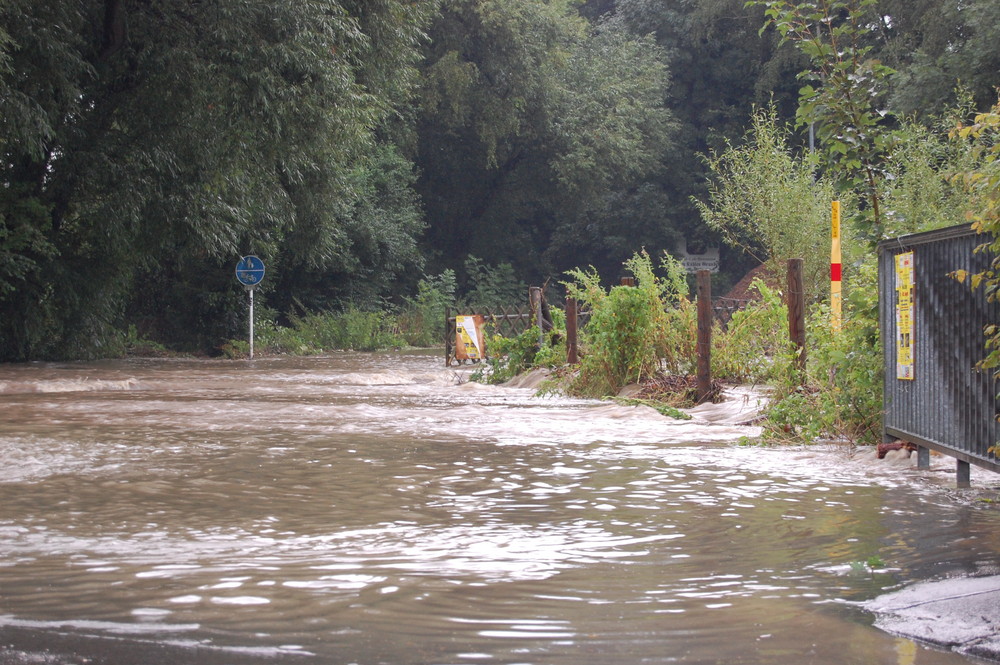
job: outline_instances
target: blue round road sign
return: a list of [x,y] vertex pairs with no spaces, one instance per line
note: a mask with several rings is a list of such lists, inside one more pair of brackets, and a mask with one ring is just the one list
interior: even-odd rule
[[264,262],[256,256],[250,255],[244,257],[237,263],[236,270],[236,276],[239,282],[246,286],[253,287],[260,283],[263,278],[265,271]]

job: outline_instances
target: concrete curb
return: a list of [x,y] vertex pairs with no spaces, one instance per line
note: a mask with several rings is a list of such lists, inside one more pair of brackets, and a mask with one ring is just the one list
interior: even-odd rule
[[980,658],[1000,661],[1000,575],[987,577],[959,578],[921,583],[879,597],[865,604],[865,608],[876,615],[875,626],[887,632]]

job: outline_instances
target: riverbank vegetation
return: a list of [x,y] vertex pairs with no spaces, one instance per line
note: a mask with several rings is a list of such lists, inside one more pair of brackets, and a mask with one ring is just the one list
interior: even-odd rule
[[[956,84],[965,85],[963,118],[990,109],[1000,77],[1000,16],[993,0],[826,0],[805,3],[696,0],[678,5],[637,0],[316,0],[279,4],[262,0],[146,3],[12,0],[0,14],[0,361],[100,357],[121,354],[136,336],[175,351],[217,353],[246,330],[246,297],[232,272],[239,257],[255,253],[268,267],[256,300],[273,324],[304,332],[311,317],[382,313],[409,319],[399,332],[420,328],[420,286],[454,278],[455,294],[469,293],[476,268],[508,266],[514,282],[557,284],[569,270],[593,268],[609,281],[640,247],[656,258],[685,240],[689,247],[723,245],[716,292],[723,292],[761,260],[792,251],[797,207],[819,211],[831,188],[843,201],[858,194],[859,234],[870,241],[889,232],[906,196],[883,177],[912,173],[900,160],[925,158],[915,146],[906,155],[897,148],[897,129],[931,132],[927,149],[941,150],[942,115],[957,103]],[[741,162],[750,129],[759,146],[782,141],[789,157],[772,165],[798,194],[740,227],[719,223],[719,216],[745,203],[726,194],[726,178],[768,170],[769,163]],[[809,169],[790,170],[788,158],[805,154],[807,125],[816,127],[817,147]],[[822,244],[812,235],[806,271],[822,274]],[[910,228],[936,219],[951,203],[906,220]],[[908,194],[925,203],[942,185]],[[745,190],[763,206],[768,191]],[[823,187],[805,190],[809,176]]]
[[[534,368],[545,367],[554,370],[554,379],[543,388],[577,396],[603,398],[617,395],[621,389],[634,383],[649,388],[660,400],[673,406],[692,406],[694,397],[691,379],[697,365],[697,314],[683,266],[668,254],[661,255],[658,266],[647,252],[637,252],[624,266],[633,277],[635,284],[603,287],[601,277],[594,269],[569,271],[564,287],[588,313],[588,321],[581,334],[581,359],[578,366],[566,367],[565,315],[560,311],[553,330],[541,338],[536,326],[514,337],[487,336],[488,357],[485,368],[474,375],[475,379],[498,384]],[[782,296],[758,279],[751,286],[756,295],[743,309],[734,312],[726,326],[716,323],[712,344],[712,375],[732,383],[766,383],[781,379],[788,373],[787,364],[777,359],[791,359],[791,350],[786,340],[787,314]]]
[[[881,435],[883,361],[878,319],[877,254],[868,233],[871,227],[865,200],[850,190],[840,192],[846,220],[845,279],[841,327],[832,326],[828,298],[828,208],[833,185],[819,173],[811,156],[798,154],[786,143],[787,130],[776,120],[773,109],[761,109],[743,141],[707,158],[715,177],[706,200],[698,203],[706,222],[732,243],[765,257],[773,275],[782,274],[784,259],[799,256],[824,268],[805,272],[803,286],[808,298],[806,365],[800,370],[787,336],[787,310],[780,289],[758,280],[755,299],[723,327],[717,325],[712,340],[712,376],[732,382],[767,384],[772,402],[763,421],[767,438],[811,441],[822,438],[877,444]],[[579,369],[557,384],[566,393],[593,396],[613,395],[627,384],[645,382],[660,374],[683,376],[693,373],[695,365],[696,318],[686,283],[677,280],[676,263],[666,256],[658,278],[648,255],[642,252],[625,263],[637,285],[601,288],[602,280],[594,271],[570,270],[566,289],[595,312],[584,332],[584,354]],[[903,121],[894,131],[877,197],[884,203],[880,226],[883,235],[890,237],[963,223],[969,211],[986,220],[996,206],[996,144],[989,135],[998,110],[978,116],[974,125],[948,132],[969,108],[959,107],[938,118],[936,128]],[[515,357],[518,372],[530,368],[530,354],[523,349]],[[503,354],[491,362],[506,377],[512,370]],[[977,190],[971,184],[992,183]]]
[[[105,357],[133,353],[246,354],[247,298],[232,272],[241,255],[259,255],[268,269],[257,291],[257,345],[262,353],[296,353],[441,344],[445,307],[473,308],[522,301],[528,284],[546,284],[551,296],[574,295],[591,311],[580,367],[560,387],[572,394],[603,396],[624,384],[689,374],[694,363],[694,307],[676,248],[722,246],[715,291],[723,293],[759,262],[778,275],[786,258],[803,257],[809,310],[805,370],[792,369],[784,340],[781,286],[772,279],[755,285],[756,299],[714,336],[713,372],[731,381],[768,383],[774,401],[766,426],[774,436],[874,438],[882,404],[874,247],[883,238],[971,221],[998,249],[997,90],[1000,80],[1000,9],[994,0],[816,0],[703,0],[655,5],[642,0],[344,0],[127,3],[11,0],[0,13],[0,361]],[[488,374],[494,381],[539,364],[560,370],[563,340],[553,331],[539,345],[537,328],[513,339],[492,338]],[[845,296],[842,328],[830,329],[827,288],[829,201],[842,202]],[[956,275],[996,297],[996,269],[983,275]],[[993,328],[986,366],[1000,366],[1000,329]],[[635,287],[615,286],[624,272],[636,278]]]

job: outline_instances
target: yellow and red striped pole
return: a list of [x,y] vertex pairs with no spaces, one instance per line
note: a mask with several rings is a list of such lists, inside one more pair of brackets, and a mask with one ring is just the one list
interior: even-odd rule
[[840,201],[832,201],[831,236],[831,261],[830,265],[831,295],[830,301],[831,317],[830,325],[833,331],[840,331],[842,323],[842,269],[841,256]]

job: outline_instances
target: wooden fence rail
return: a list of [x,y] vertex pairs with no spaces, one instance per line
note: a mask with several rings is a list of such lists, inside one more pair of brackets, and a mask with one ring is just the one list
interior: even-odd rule
[[[494,308],[478,308],[474,313],[483,315],[486,325],[491,327],[490,332],[509,338],[517,336],[532,328],[535,316],[529,303],[522,306],[502,306]],[[712,300],[712,311],[715,319],[724,329],[736,311],[743,309],[751,301],[744,299],[721,298]],[[444,335],[446,364],[451,365],[455,359],[456,317],[448,307],[445,318]],[[589,311],[577,309],[574,333],[584,328],[591,317]],[[572,337],[573,349],[567,348],[567,362],[574,365],[578,360],[569,358],[576,353],[575,336]],[[565,311],[571,311],[570,299],[568,297]],[[570,317],[567,317],[567,327],[570,328]]]
[[[698,340],[697,392],[699,401],[709,398],[711,383],[710,364],[712,327],[718,322],[724,330],[735,312],[746,307],[750,300],[726,298],[711,299],[711,275],[706,271],[698,271],[697,278]],[[530,287],[527,307],[500,307],[495,310],[483,309],[475,313],[482,315],[486,325],[492,326],[492,332],[505,337],[515,337],[530,329],[538,321],[542,322],[541,344],[544,340],[544,330],[550,329],[552,324],[542,289],[537,287]],[[788,308],[789,337],[798,347],[797,366],[801,374],[805,368],[804,297],[802,285],[802,259],[790,259],[788,263],[786,304]],[[578,361],[577,332],[589,319],[589,312],[580,312],[574,299],[566,297],[567,362],[573,364]],[[445,315],[445,357],[448,367],[456,360],[456,319],[447,308]],[[635,285],[623,279],[622,285]]]
[[[478,308],[476,314],[482,314],[486,325],[491,326],[491,331],[504,337],[515,337],[530,329],[533,324],[533,318],[530,308],[527,304],[523,306],[515,306],[491,308]],[[445,352],[446,364],[450,366],[455,361],[456,327],[456,316],[452,315],[450,307],[446,309],[444,333],[445,339]]]

